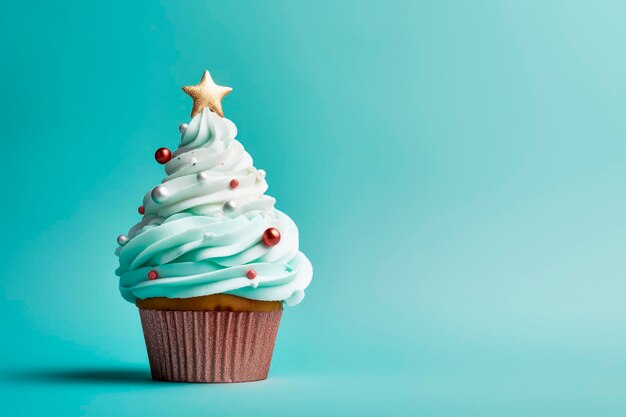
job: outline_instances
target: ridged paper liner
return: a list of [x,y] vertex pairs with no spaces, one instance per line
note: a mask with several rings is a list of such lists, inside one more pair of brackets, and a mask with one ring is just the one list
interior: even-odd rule
[[282,311],[268,312],[185,311],[151,310],[139,309],[153,380],[189,382],[243,382],[267,379],[270,364]]

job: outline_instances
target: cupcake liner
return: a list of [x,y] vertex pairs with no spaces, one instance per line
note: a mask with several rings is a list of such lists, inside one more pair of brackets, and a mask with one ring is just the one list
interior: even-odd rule
[[270,364],[282,311],[266,312],[192,311],[149,310],[139,309],[153,379],[167,381],[192,382],[243,382],[267,379]]

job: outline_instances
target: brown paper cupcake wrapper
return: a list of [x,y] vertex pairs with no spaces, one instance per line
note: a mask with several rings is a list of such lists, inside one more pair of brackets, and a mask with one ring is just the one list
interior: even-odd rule
[[267,378],[270,364],[282,311],[268,312],[189,311],[147,310],[139,309],[153,379],[167,381],[194,382],[241,382],[262,380]]

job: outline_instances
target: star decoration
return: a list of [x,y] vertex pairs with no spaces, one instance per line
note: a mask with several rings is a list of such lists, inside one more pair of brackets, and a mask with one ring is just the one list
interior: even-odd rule
[[205,71],[199,84],[192,86],[185,86],[181,89],[193,99],[193,106],[191,114],[191,117],[193,117],[202,111],[204,107],[208,107],[212,111],[219,115],[221,117],[225,117],[222,109],[221,100],[232,91],[232,88],[217,85],[213,80],[208,70]]

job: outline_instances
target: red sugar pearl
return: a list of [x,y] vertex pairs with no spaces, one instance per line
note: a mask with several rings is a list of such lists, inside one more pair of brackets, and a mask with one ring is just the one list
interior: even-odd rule
[[158,275],[156,271],[154,270],[152,270],[148,272],[148,279],[150,280],[154,280],[158,278]]
[[162,148],[157,149],[155,153],[155,160],[160,164],[165,164],[171,160],[172,158],[172,152],[167,148],[162,147]]
[[264,231],[262,238],[263,242],[266,246],[271,247],[276,245],[280,242],[281,238],[281,235],[279,231],[275,228],[269,228]]
[[248,279],[252,280],[256,278],[257,274],[255,270],[251,270],[247,271],[246,275]]
[[239,185],[239,181],[236,179],[232,179],[229,184],[230,188],[233,189],[237,188]]
[[139,206],[138,209],[139,214],[143,215],[145,212],[145,207],[143,206]]

